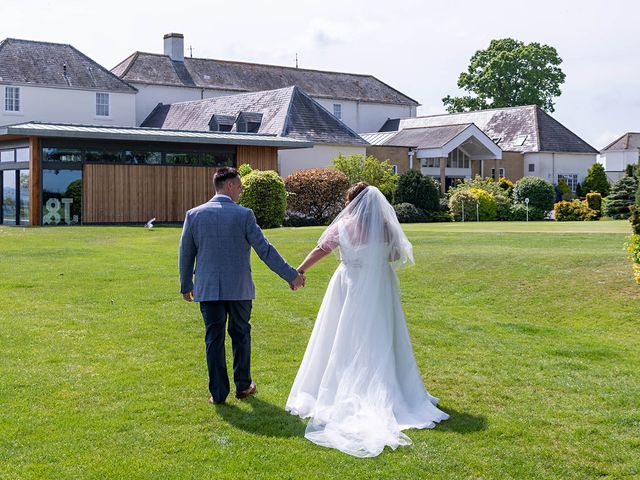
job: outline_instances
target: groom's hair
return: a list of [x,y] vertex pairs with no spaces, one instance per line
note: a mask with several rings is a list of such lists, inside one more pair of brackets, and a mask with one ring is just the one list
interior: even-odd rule
[[237,169],[229,167],[220,167],[215,173],[213,179],[214,187],[217,192],[222,188],[223,188],[226,181],[231,179],[240,177]]

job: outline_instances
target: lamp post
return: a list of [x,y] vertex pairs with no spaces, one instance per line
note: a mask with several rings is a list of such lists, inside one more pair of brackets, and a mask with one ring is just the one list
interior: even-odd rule
[[464,198],[461,203],[462,207],[462,222],[463,224],[465,220],[464,203]]
[[476,221],[479,222],[479,201],[480,200],[476,201]]
[[528,216],[529,211],[528,208],[529,202],[529,198],[527,197],[526,199],[525,197],[526,214],[526,220],[528,223]]

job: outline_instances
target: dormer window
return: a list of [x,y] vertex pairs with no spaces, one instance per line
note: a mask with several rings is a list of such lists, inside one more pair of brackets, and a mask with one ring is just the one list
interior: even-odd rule
[[230,132],[232,129],[235,122],[235,117],[230,115],[225,115],[213,114],[209,123],[209,127],[210,131],[225,132]]
[[252,112],[240,112],[236,119],[236,132],[257,133],[261,125],[262,117],[262,113]]

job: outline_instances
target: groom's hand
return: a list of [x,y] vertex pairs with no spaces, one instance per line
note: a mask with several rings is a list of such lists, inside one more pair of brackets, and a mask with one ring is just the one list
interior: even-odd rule
[[290,288],[295,291],[296,290],[300,288],[305,286],[305,283],[306,279],[304,275],[300,273],[298,275],[290,285]]
[[193,292],[191,291],[182,294],[184,300],[188,302],[193,302]]

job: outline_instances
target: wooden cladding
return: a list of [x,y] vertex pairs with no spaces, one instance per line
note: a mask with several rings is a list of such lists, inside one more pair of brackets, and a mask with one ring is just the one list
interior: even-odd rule
[[29,166],[30,173],[29,178],[29,223],[33,226],[41,225],[41,181],[42,177],[41,158],[40,139],[36,137],[29,137],[29,147],[30,151]]
[[246,146],[237,146],[237,165],[239,166],[245,163],[249,164],[253,169],[264,170],[273,170],[277,171],[277,147]]
[[83,168],[83,223],[143,223],[155,217],[158,222],[182,222],[187,210],[205,202],[214,195],[212,180],[216,167],[117,165],[86,164]]

